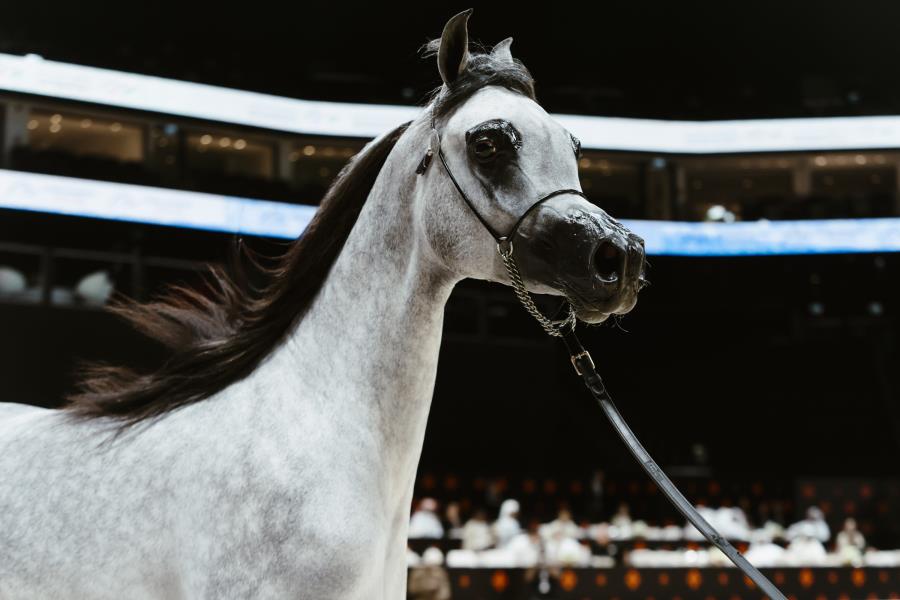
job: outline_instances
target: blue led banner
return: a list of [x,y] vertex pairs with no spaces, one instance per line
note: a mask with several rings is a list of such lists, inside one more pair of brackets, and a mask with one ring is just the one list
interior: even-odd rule
[[[305,228],[315,212],[315,207],[219,195],[5,170],[0,169],[0,208],[40,212],[288,239],[296,238]],[[900,251],[900,218],[794,221],[763,221],[728,223],[708,223],[632,220],[624,223],[645,239],[647,252],[652,255],[697,256],[722,256],[893,252]]]

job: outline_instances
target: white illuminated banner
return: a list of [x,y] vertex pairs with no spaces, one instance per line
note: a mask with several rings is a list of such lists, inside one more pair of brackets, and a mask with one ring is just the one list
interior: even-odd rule
[[[38,57],[0,54],[0,90],[220,122],[301,134],[373,138],[419,115],[421,108],[413,106],[359,104],[302,100],[45,60]],[[553,115],[581,140],[585,148],[622,151],[682,154],[704,154],[793,151],[888,149],[900,148],[900,116],[885,116],[690,122],[566,115]]]
[[[315,207],[209,194],[12,171],[0,169],[0,208],[126,221],[149,224],[290,239],[299,237],[316,211]],[[864,219],[722,223],[703,223],[633,220],[624,223],[645,239],[647,252],[652,255],[719,256],[837,253],[900,252],[900,218]]]
[[294,238],[305,229],[316,210],[313,206],[298,205],[211,194],[14,171],[0,169],[0,208],[12,209],[206,230],[283,238]]

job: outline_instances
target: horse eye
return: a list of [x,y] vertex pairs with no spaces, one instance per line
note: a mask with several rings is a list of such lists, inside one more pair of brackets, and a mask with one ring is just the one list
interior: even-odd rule
[[479,160],[487,160],[493,158],[497,152],[497,148],[493,141],[486,136],[482,136],[475,141],[473,152]]

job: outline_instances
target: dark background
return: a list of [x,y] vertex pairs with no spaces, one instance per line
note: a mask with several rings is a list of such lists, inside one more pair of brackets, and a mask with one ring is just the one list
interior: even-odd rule
[[[713,476],[814,477],[896,477],[900,434],[897,325],[899,259],[894,254],[713,259],[651,257],[650,281],[635,311],[619,324],[589,330],[584,336],[620,407],[646,445],[665,467],[684,472],[700,466]],[[514,34],[513,52],[535,73],[540,99],[549,111],[605,115],[702,119],[880,114],[899,113],[900,5],[893,3],[690,4],[602,3],[479,5],[469,25],[472,37],[489,45]],[[288,6],[256,2],[235,10],[224,5],[93,6],[89,3],[48,3],[19,7],[0,18],[0,52],[37,52],[46,58],[311,99],[401,103],[418,103],[439,80],[432,61],[420,61],[416,48],[439,33],[447,18],[466,6],[297,3]],[[477,473],[585,473],[597,467],[628,474],[638,470],[578,383],[561,348],[545,339],[504,288],[466,283],[451,300],[434,405],[422,459],[423,469]],[[156,352],[107,315],[94,311],[8,305],[0,313],[0,356],[5,400],[55,405],[69,387],[78,359],[153,361]],[[230,240],[220,236],[145,228],[140,235],[159,244],[180,244],[210,259],[224,259]],[[4,239],[15,238],[14,230],[50,240],[66,230],[64,220],[29,216],[27,229],[7,218],[0,226]],[[108,224],[96,223],[96,235],[111,235]],[[707,460],[697,458],[696,444],[705,448]]]
[[509,35],[515,38],[513,51],[535,74],[542,103],[552,112],[697,119],[896,113],[900,107],[900,81],[895,75],[900,54],[900,5],[892,2],[795,2],[687,3],[647,2],[459,3],[430,2],[403,4],[330,2],[262,2],[240,4],[181,2],[137,3],[61,2],[17,3],[0,18],[0,52],[35,52],[52,59],[306,98],[371,102],[414,103],[439,82],[433,63],[420,61],[417,50],[427,40],[439,36],[446,18],[472,5],[476,9],[470,24],[470,39],[492,45]]

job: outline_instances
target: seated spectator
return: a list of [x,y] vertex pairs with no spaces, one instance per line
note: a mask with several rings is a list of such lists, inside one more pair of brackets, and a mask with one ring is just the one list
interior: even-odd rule
[[460,539],[462,535],[463,525],[460,514],[460,506],[458,502],[451,502],[447,504],[444,515],[444,525],[449,537],[456,539]]
[[852,518],[847,518],[844,523],[843,527],[836,537],[836,545],[835,550],[842,564],[860,566],[863,562],[863,553],[865,549],[866,543],[864,538],[857,528],[856,520]]
[[582,567],[589,566],[590,562],[591,554],[590,548],[584,546],[578,542],[578,540],[565,534],[562,528],[553,529],[552,535],[546,539],[545,546],[546,557],[548,565]]
[[522,532],[521,526],[518,520],[518,516],[520,508],[519,503],[513,499],[507,499],[502,504],[500,510],[500,515],[493,525],[493,532],[497,547],[501,548],[507,545],[514,537]]
[[847,518],[844,523],[842,530],[838,534],[836,538],[836,548],[839,552],[843,547],[854,547],[861,551],[865,549],[866,544],[864,536],[859,532],[855,519],[851,518]]
[[824,566],[827,562],[827,552],[822,542],[815,538],[804,535],[799,535],[790,542],[784,556],[786,566]]
[[469,521],[462,527],[462,549],[467,550],[479,551],[490,547],[494,541],[490,526],[487,521],[487,515],[484,509],[478,509]]
[[546,564],[545,547],[541,536],[539,533],[539,526],[537,522],[533,522],[529,524],[527,532],[518,534],[507,544],[506,548],[510,554],[512,564],[517,567],[524,567],[528,568],[538,566],[542,566]]
[[783,565],[783,558],[786,552],[784,548],[770,541],[762,541],[760,542],[752,542],[747,550],[744,554],[745,558],[755,566],[759,568],[769,568]]
[[451,588],[448,574],[443,565],[443,553],[437,547],[430,547],[423,553],[420,565],[410,568],[407,590],[408,598],[416,600],[449,600],[451,596]]
[[632,521],[628,504],[625,502],[621,502],[616,512],[611,519],[610,537],[617,539],[627,539],[632,537]]
[[558,532],[564,537],[575,539],[582,537],[582,533],[581,529],[572,519],[571,512],[566,508],[560,508],[557,519],[542,526],[540,532],[544,539],[549,539],[555,537]]
[[817,507],[808,507],[805,519],[791,525],[787,530],[785,534],[786,539],[790,541],[802,537],[814,539],[824,544],[830,539],[830,530],[824,518],[823,512]]
[[439,518],[436,513],[438,506],[436,501],[431,498],[424,498],[419,504],[418,508],[413,514],[410,521],[408,537],[413,539],[422,538],[430,538],[435,539],[442,538],[444,534],[444,530]]

